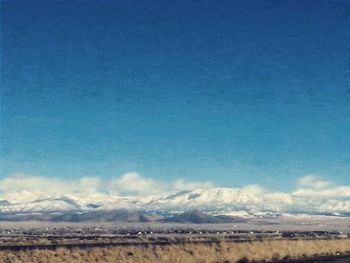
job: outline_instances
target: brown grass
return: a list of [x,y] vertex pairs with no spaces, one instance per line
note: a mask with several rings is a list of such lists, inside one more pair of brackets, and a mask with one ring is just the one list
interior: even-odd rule
[[255,241],[239,243],[229,242],[224,241],[210,244],[198,243],[187,243],[167,245],[127,246],[120,247],[116,246],[101,248],[94,247],[88,248],[57,248],[56,250],[42,249],[12,251],[0,250],[0,262],[9,263],[25,262],[42,263],[68,262],[72,263],[91,262],[132,263],[136,262],[145,263],[167,262],[168,263],[189,263],[195,262],[199,263],[220,262],[258,261],[264,260],[269,261],[288,258],[295,258],[310,257],[320,255],[331,255],[337,253],[350,253],[350,239],[336,239],[332,240],[275,240]]

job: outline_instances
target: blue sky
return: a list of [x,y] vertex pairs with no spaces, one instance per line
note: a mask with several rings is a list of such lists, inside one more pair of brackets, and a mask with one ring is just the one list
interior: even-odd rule
[[1,15],[1,178],[20,172],[39,176],[71,179],[87,176],[97,176],[108,179],[134,170],[144,176],[162,180],[185,179],[195,181],[210,181],[221,186],[241,186],[254,183],[278,189],[289,189],[299,176],[317,174],[341,184],[350,184],[350,1],[204,1],[28,1],[2,0]]

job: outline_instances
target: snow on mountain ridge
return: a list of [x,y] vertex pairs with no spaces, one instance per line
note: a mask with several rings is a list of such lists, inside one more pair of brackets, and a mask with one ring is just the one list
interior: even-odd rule
[[[236,211],[246,211],[250,213],[266,212],[303,213],[331,213],[335,212],[340,213],[348,213],[350,210],[350,201],[348,198],[342,199],[335,199],[309,198],[297,197],[290,194],[275,192],[265,192],[260,189],[220,188],[208,188],[204,189],[200,189],[168,193],[159,195],[145,196],[117,196],[106,193],[95,193],[73,194],[56,195],[44,197],[39,194],[37,199],[29,201],[23,201],[22,197],[10,200],[5,200],[0,207],[0,212],[5,213],[28,212],[55,212],[78,211],[101,210],[108,210],[124,208],[129,209],[144,209],[164,211],[177,211],[193,209],[201,209],[221,213],[228,213]],[[32,196],[35,194],[26,193],[27,195]]]

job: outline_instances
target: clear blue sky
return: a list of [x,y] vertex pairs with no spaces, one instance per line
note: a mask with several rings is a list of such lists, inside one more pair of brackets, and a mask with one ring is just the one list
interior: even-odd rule
[[1,0],[1,64],[1,177],[19,172],[43,176],[74,178],[89,176],[113,177],[129,171],[136,171],[148,177],[167,180],[181,178],[192,180],[209,180],[221,186],[239,186],[256,183],[279,189],[289,189],[296,178],[308,174],[319,174],[342,184],[350,184],[350,1],[233,1],[229,0],[217,1],[202,0],[192,1],[67,1],[31,1]]

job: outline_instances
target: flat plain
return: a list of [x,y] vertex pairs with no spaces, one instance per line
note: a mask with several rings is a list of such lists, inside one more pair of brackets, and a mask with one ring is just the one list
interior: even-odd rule
[[345,217],[327,217],[321,216],[307,217],[295,216],[279,218],[253,218],[246,221],[233,224],[197,224],[163,223],[100,223],[96,222],[82,223],[50,222],[0,222],[0,262],[123,262],[202,262],[294,262],[349,262],[350,246],[350,219]]

